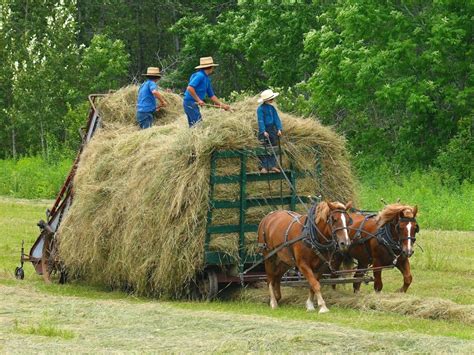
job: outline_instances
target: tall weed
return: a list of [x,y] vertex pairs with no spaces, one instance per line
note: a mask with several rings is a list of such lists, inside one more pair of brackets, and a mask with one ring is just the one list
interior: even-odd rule
[[24,157],[17,160],[10,159],[8,160],[0,160],[0,195],[6,195],[14,197],[33,199],[42,198],[54,198],[58,192],[64,180],[72,165],[72,160],[68,158],[61,158],[60,160],[51,162],[37,155],[32,157]]
[[394,203],[399,197],[402,203],[413,205],[418,205],[419,212],[417,218],[422,228],[449,230],[474,230],[474,184],[465,181],[461,184],[444,185],[440,173],[432,171],[424,172],[417,171],[401,175],[392,174],[389,170],[382,167],[378,171],[374,171],[369,177],[362,177],[359,190],[360,208],[371,210],[380,210],[384,205],[380,202],[382,197],[387,203]]

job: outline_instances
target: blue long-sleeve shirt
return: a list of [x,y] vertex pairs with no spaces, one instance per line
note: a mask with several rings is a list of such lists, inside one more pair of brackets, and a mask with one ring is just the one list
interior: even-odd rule
[[[204,70],[199,70],[191,75],[188,86],[190,86],[194,88],[197,95],[201,100],[205,100],[206,94],[209,98],[215,96],[214,92],[212,87],[211,80]],[[194,103],[194,99],[187,89],[184,96],[184,101],[189,101]]]
[[137,112],[155,112],[157,107],[156,103],[156,99],[152,92],[157,89],[157,85],[153,80],[148,80],[140,86],[137,101]]
[[282,124],[278,114],[276,110],[272,104],[263,103],[258,107],[257,112],[258,126],[259,130],[259,134],[263,133],[267,129],[264,127],[275,125],[278,130],[282,130]]

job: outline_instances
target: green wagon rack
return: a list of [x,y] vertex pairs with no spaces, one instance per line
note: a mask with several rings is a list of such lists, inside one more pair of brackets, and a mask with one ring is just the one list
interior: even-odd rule
[[[307,177],[316,178],[320,187],[322,182],[322,168],[317,149],[314,150],[314,170],[302,172],[296,169],[294,162],[288,160],[285,170],[279,173],[262,174],[251,170],[248,166],[251,159],[255,160],[260,156],[270,154],[263,148],[245,150],[216,151],[212,154],[209,179],[210,191],[205,242],[204,247],[205,267],[203,272],[197,276],[194,285],[190,288],[194,298],[211,299],[216,296],[220,287],[234,283],[245,284],[265,280],[261,254],[248,252],[250,243],[246,237],[247,233],[256,233],[258,229],[258,223],[248,222],[246,216],[249,209],[262,206],[270,206],[274,210],[281,208],[296,211],[298,204],[315,202],[311,197],[298,195],[298,180]],[[226,253],[222,251],[214,251],[210,249],[211,236],[220,234],[238,238],[238,257]],[[248,195],[249,186],[253,183],[266,181],[269,185],[275,181],[280,182],[280,189],[277,196],[269,191],[268,195],[256,197]],[[227,184],[239,184],[239,195],[237,199],[220,199],[216,197],[216,187]],[[240,167],[239,172],[231,175],[218,175],[218,162],[223,159],[233,159]],[[230,224],[220,224],[215,212],[223,209],[229,209],[238,210],[238,223]],[[259,263],[261,264],[252,269],[252,273],[245,270]],[[317,191],[314,191],[316,201],[321,198]],[[283,195],[283,186],[290,192]]]

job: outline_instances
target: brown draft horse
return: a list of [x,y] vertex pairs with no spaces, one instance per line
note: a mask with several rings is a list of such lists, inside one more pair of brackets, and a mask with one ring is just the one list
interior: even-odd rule
[[[344,256],[358,260],[357,269],[364,269],[371,265],[375,267],[394,265],[399,269],[403,276],[403,284],[399,291],[406,292],[412,281],[409,258],[414,254],[414,245],[419,227],[415,218],[417,213],[417,206],[412,206],[397,203],[388,205],[377,215],[364,215],[357,213],[349,213],[354,223],[348,228],[351,242],[348,252],[344,255],[339,254],[335,259],[334,269],[338,269]],[[381,275],[383,270],[376,270],[374,274],[374,290],[379,293],[383,287]],[[360,291],[360,283],[353,283],[354,292]],[[364,276],[362,271],[353,275],[357,277]]]
[[[349,218],[347,210],[352,206],[351,202],[346,205],[339,202],[329,202],[323,201],[316,206],[312,206],[308,214],[304,216],[291,211],[274,211],[263,218],[259,225],[258,232],[258,242],[264,247],[263,254],[264,258],[269,257],[265,261],[265,268],[270,296],[270,307],[276,308],[281,297],[280,285],[282,276],[292,267],[296,266],[310,284],[310,290],[306,305],[308,311],[315,310],[313,300],[316,293],[320,313],[324,313],[329,311],[321,295],[319,279],[324,271],[328,268],[336,248],[345,251],[350,244],[347,225]],[[273,251],[274,255],[270,255]]]

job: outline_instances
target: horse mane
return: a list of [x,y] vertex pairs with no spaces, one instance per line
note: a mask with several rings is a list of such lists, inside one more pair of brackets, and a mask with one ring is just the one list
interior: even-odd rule
[[318,224],[321,220],[325,222],[327,221],[331,209],[336,208],[345,209],[345,205],[339,202],[333,202],[321,201],[318,205],[316,211],[316,224]]
[[414,207],[397,203],[396,203],[385,206],[384,208],[378,215],[376,220],[378,227],[380,227],[393,220],[402,212],[404,217],[410,218],[414,218],[416,213]]

